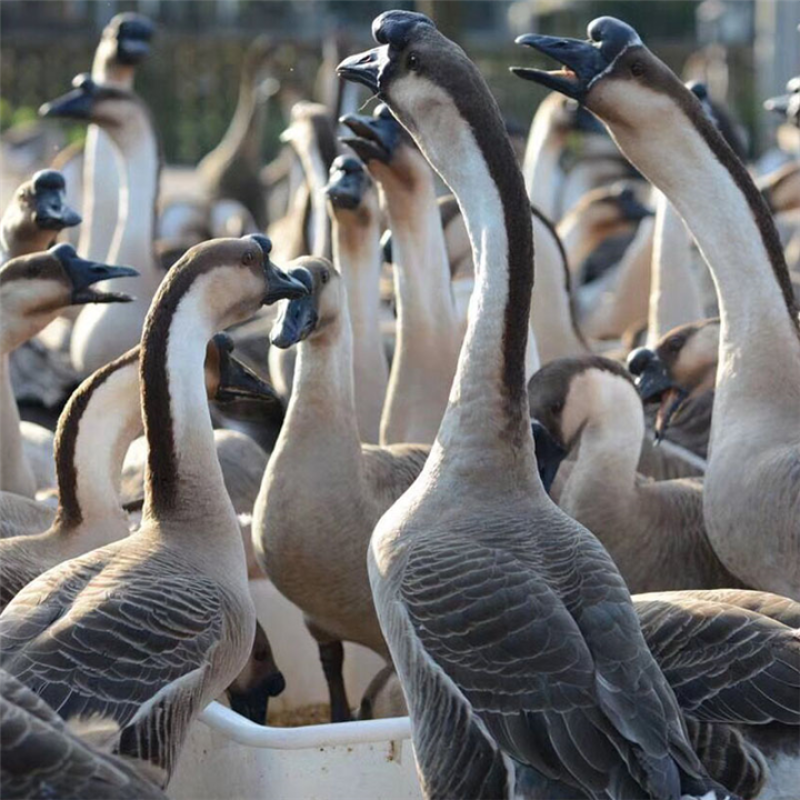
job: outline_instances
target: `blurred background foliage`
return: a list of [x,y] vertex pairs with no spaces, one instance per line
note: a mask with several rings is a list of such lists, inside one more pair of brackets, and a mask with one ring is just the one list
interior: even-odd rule
[[[724,70],[720,85],[739,120],[753,136],[763,124],[756,75],[755,17],[759,2],[792,2],[800,9],[800,0],[568,0],[419,0],[415,2],[364,0],[4,0],[0,5],[0,123],[1,129],[36,119],[38,105],[68,90],[72,76],[91,69],[93,53],[101,30],[113,14],[132,9],[148,15],[159,24],[152,56],[138,72],[136,86],[153,110],[168,163],[193,164],[217,144],[228,124],[236,104],[241,60],[248,43],[264,32],[286,43],[273,77],[307,97],[312,96],[324,38],[336,35],[342,55],[370,45],[370,22],[380,11],[396,7],[415,8],[433,17],[443,32],[460,42],[480,66],[509,119],[526,127],[543,92],[529,84],[509,77],[507,67],[514,63],[536,64],[536,56],[513,45],[515,35],[538,28],[541,32],[584,37],[587,21],[605,14],[621,17],[636,27],[649,46],[679,73],[694,59],[696,69]],[[286,122],[279,94],[270,101],[264,156],[271,159],[279,147],[278,137]],[[83,135],[83,126],[71,126],[66,133],[72,142]],[[702,47],[707,47],[699,59],[695,54]]]

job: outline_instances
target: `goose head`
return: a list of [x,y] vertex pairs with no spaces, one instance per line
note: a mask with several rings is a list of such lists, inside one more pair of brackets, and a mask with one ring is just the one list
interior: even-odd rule
[[205,366],[206,385],[208,397],[219,403],[228,403],[243,399],[269,403],[280,402],[277,394],[271,385],[262,379],[252,370],[233,356],[234,341],[227,333],[217,333],[209,342],[207,346]]
[[376,218],[378,213],[377,198],[373,183],[363,163],[352,156],[338,156],[332,163],[325,191],[331,215],[338,219],[362,219],[366,222]]
[[715,318],[680,326],[664,335],[653,350],[642,348],[633,351],[628,358],[628,369],[635,376],[640,395],[645,403],[658,402],[659,406],[655,422],[655,432],[657,439],[662,439],[669,426],[679,415],[690,401],[707,391],[715,386],[719,344],[719,320]]
[[594,355],[557,359],[545,365],[532,376],[528,387],[531,416],[546,428],[556,445],[566,453],[570,452],[588,424],[602,424],[605,413],[620,413],[617,400],[620,396],[634,399],[633,404],[640,406],[632,378],[623,366],[609,359]]
[[133,298],[125,294],[91,288],[95,283],[116,278],[136,276],[138,272],[131,268],[98,263],[80,258],[70,244],[60,244],[46,251],[22,256],[8,261],[0,270],[0,308],[2,312],[2,336],[4,348],[9,344],[8,338],[16,339],[15,346],[41,330],[65,307],[90,303],[128,302]]
[[317,153],[327,171],[337,155],[337,145],[328,107],[321,104],[307,101],[299,101],[292,106],[289,127],[281,133],[280,140],[288,144],[297,152],[300,157],[307,156]]
[[286,302],[280,310],[279,316],[270,333],[270,343],[281,349],[285,349],[309,338],[319,338],[339,319],[344,297],[344,288],[340,275],[327,259],[315,257],[303,257],[292,262],[298,266],[290,270],[290,275],[308,288],[308,296]]
[[764,102],[764,109],[785,117],[786,121],[796,127],[800,128],[800,76],[796,76],[789,81],[786,85],[787,94],[770,98]]
[[[271,304],[281,299],[302,297],[308,293],[306,286],[288,275],[270,260],[272,242],[262,234],[252,234],[237,238],[226,238],[210,240],[190,248],[179,262],[175,264],[162,282],[151,308],[152,325],[169,327],[172,316],[178,314],[183,304],[201,311],[204,321],[214,330],[223,329],[253,316],[261,306]],[[158,314],[153,314],[160,304],[162,307]],[[166,296],[174,298],[167,303]]]
[[133,69],[148,57],[152,38],[155,32],[155,26],[149,18],[137,13],[127,12],[114,16],[104,29],[95,57],[95,66],[100,68],[110,80],[121,83],[131,79]]
[[654,215],[654,210],[641,201],[639,196],[642,192],[639,184],[621,181],[607,187],[601,187],[587,192],[565,219],[574,216],[580,216],[582,224],[604,231],[614,230],[625,223],[637,223],[643,219]]
[[[464,162],[463,153],[474,150],[474,143],[488,128],[489,119],[493,129],[505,125],[498,107],[489,97],[484,79],[475,65],[461,48],[441,34],[429,18],[419,13],[395,10],[383,13],[373,21],[372,34],[379,47],[348,57],[336,69],[342,78],[365,85],[389,107],[393,115],[411,136],[430,164],[439,172],[447,174],[451,187],[469,177],[469,164]],[[417,125],[417,120],[437,119],[437,125]],[[482,103],[473,102],[479,87]],[[494,147],[506,146],[507,140]]]
[[40,170],[19,187],[0,224],[4,240],[17,255],[45,249],[54,241],[56,233],[66,228],[78,225],[82,218],[66,204],[66,184],[63,176],[58,170]]
[[74,88],[69,92],[41,106],[39,112],[40,116],[73,120],[100,125],[117,143],[126,135],[139,135],[139,122],[144,115],[149,122],[149,114],[138,96],[132,91],[113,84],[102,84],[95,81],[87,72],[75,77],[72,82]]

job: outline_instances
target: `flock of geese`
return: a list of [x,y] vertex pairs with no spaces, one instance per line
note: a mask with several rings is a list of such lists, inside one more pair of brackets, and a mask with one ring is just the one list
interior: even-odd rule
[[[784,139],[798,145],[777,171],[755,181],[740,157],[745,151],[730,115],[701,85],[684,85],[624,22],[606,16],[590,23],[586,41],[529,34],[516,40],[563,65],[555,71],[513,66],[512,73],[552,91],[536,109],[527,141],[508,126],[476,65],[423,14],[390,10],[372,22],[375,48],[327,66],[335,100],[316,104],[294,97],[283,155],[262,171],[258,148],[277,46],[259,40],[246,55],[237,111],[223,141],[197,168],[198,196],[163,199],[158,136],[146,105],[132,89],[136,68],[149,53],[154,26],[139,14],[119,14],[104,31],[92,69],[40,113],[89,125],[85,145],[22,183],[0,222],[1,397],[0,500],[0,717],[2,793],[7,798],[162,798],[192,723],[209,702],[227,693],[233,709],[265,725],[268,701],[285,687],[248,582],[266,577],[299,608],[318,647],[334,722],[354,718],[343,677],[343,641],[363,644],[387,661],[360,701],[359,718],[410,715],[421,789],[428,798],[796,799],[800,793],[800,129],[800,83],[767,104],[783,116]],[[30,375],[63,398],[55,434],[20,418],[16,394]],[[371,115],[353,111],[359,83],[381,100]]]

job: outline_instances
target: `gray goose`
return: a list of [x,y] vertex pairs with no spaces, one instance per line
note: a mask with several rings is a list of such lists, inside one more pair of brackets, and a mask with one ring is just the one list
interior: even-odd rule
[[29,497],[34,495],[37,487],[34,475],[24,453],[19,414],[10,379],[9,356],[14,350],[40,332],[68,306],[92,303],[125,302],[131,300],[127,295],[90,288],[95,282],[136,275],[136,270],[125,267],[116,267],[81,259],[70,245],[62,244],[43,252],[26,255],[10,260],[0,268],[0,427],[4,444],[0,450],[0,489]]
[[140,351],[141,406],[149,452],[142,527],[131,536],[54,568],[25,587],[0,615],[0,634],[4,643],[0,665],[36,692],[64,718],[97,714],[113,719],[120,728],[114,744],[120,753],[144,759],[163,769],[168,781],[191,721],[239,675],[253,643],[255,615],[247,581],[245,554],[235,513],[225,490],[213,442],[203,367],[207,342],[215,331],[250,317],[266,302],[306,294],[306,288],[284,275],[269,259],[270,242],[262,236],[210,241],[191,249],[162,283],[145,324]]
[[[652,481],[636,473],[644,436],[644,412],[633,379],[622,365],[597,355],[553,361],[534,374],[528,386],[531,415],[542,423],[564,451],[577,454],[557,500],[563,510],[594,533],[613,558],[631,592],[741,587],[741,583],[723,567],[708,541],[703,518],[703,485],[698,479]],[[543,454],[536,452],[541,465]]]
[[[272,345],[281,348],[298,345],[295,385],[281,432],[267,467],[253,514],[253,545],[261,566],[277,588],[304,612],[307,626],[317,642],[329,691],[332,721],[349,720],[350,710],[342,677],[343,640],[363,644],[388,660],[389,653],[374,610],[365,557],[373,527],[383,513],[414,482],[429,452],[428,445],[375,446],[361,443],[354,404],[352,339],[347,296],[342,278],[325,259],[300,259],[291,274],[308,285],[310,296],[286,303],[272,333]],[[307,487],[298,494],[296,486]]]
[[[590,23],[586,42],[531,34],[517,40],[567,64],[568,69],[552,73],[515,67],[517,73],[577,99],[605,123],[623,153],[670,201],[687,224],[714,278],[720,312],[720,342],[709,457],[704,486],[704,515],[709,539],[722,563],[743,582],[755,588],[800,598],[800,441],[800,334],[797,305],[776,228],[767,206],[747,170],[707,116],[701,102],[645,46],[634,29],[614,18],[602,17]],[[759,531],[759,548],[753,549],[753,531]]]
[[101,797],[105,800],[167,800],[166,795],[156,786],[157,774],[143,762],[114,756],[91,744],[93,739],[107,735],[114,724],[101,719],[75,723],[71,727],[38,696],[14,677],[0,669],[0,740],[3,756],[0,772],[4,798],[8,800],[28,800],[32,798],[57,797],[63,800],[82,800]]
[[429,458],[418,479],[378,522],[369,547],[369,572],[377,613],[409,704],[415,753],[426,797],[584,796],[614,798],[647,795],[676,798],[682,794],[720,796],[689,745],[676,699],[646,646],[625,583],[599,541],[550,502],[539,479],[529,420],[524,361],[533,275],[531,226],[525,187],[498,108],[476,66],[423,15],[393,10],[375,19],[372,34],[381,47],[347,58],[338,68],[344,78],[363,82],[385,102],[457,196],[473,243],[476,278],[475,296],[450,402]]

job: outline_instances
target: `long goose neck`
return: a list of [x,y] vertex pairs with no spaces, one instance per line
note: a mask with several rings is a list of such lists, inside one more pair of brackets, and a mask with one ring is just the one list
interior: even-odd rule
[[651,283],[648,327],[647,346],[653,348],[663,335],[680,325],[704,318],[703,308],[698,286],[692,271],[691,238],[681,218],[662,192],[657,192],[656,213],[651,271]]
[[139,401],[139,351],[138,347],[93,374],[71,397],[61,416],[55,442],[55,458],[59,495],[59,503],[56,521],[61,530],[68,532],[79,524],[116,518],[124,521],[119,494],[120,479],[124,458],[130,443],[141,433],[142,423]]
[[427,167],[415,176],[413,192],[397,192],[392,189],[383,191],[393,238],[394,275],[398,318],[398,347],[409,344],[412,331],[428,347],[428,341],[425,332],[449,332],[456,323],[445,239],[436,198],[433,174]]
[[121,159],[121,171],[124,177],[120,193],[118,223],[109,252],[110,263],[128,264],[136,267],[140,272],[143,280],[154,291],[161,277],[155,263],[153,248],[156,207],[161,166],[158,141],[146,110],[142,107],[136,117],[136,124],[131,124],[117,141]]
[[543,212],[548,218],[555,221],[557,217],[556,201],[561,175],[559,163],[563,143],[561,137],[556,134],[552,125],[551,114],[543,104],[534,116],[526,145],[523,163],[523,172],[530,202]]
[[[235,515],[225,488],[215,446],[205,384],[204,365],[207,343],[217,326],[206,311],[208,302],[198,280],[177,301],[177,306],[163,302],[151,308],[142,338],[140,357],[141,403],[148,453],[145,483],[145,518],[190,520]],[[198,536],[206,526],[199,525]]]
[[426,471],[453,468],[469,484],[483,485],[488,476],[496,476],[488,482],[494,487],[498,468],[514,476],[515,485],[532,492],[543,491],[538,480],[530,427],[525,367],[533,273],[533,234],[524,182],[498,110],[494,106],[486,116],[492,124],[464,130],[451,155],[443,156],[441,172],[459,202],[472,246],[476,280],[469,308],[469,320],[449,401]]
[[634,387],[621,378],[608,373],[594,378],[594,385],[585,391],[584,397],[591,400],[592,405],[581,434],[577,459],[563,490],[563,508],[576,510],[584,502],[592,503],[594,498],[602,498],[604,503],[614,503],[624,514],[624,508],[634,499],[636,473],[644,432],[644,420],[642,406]]
[[343,296],[339,316],[319,332],[299,344],[292,393],[279,440],[283,448],[302,447],[309,443],[320,453],[326,444],[334,447],[342,461],[337,463],[337,468],[346,463],[348,454],[360,462],[360,440],[355,409],[353,379],[352,334],[346,300]]
[[33,498],[36,490],[34,477],[24,453],[20,425],[20,417],[9,374],[9,354],[0,352],[0,437],[2,441],[0,448],[0,489]]
[[740,397],[743,379],[760,391],[779,375],[782,385],[792,387],[794,408],[800,408],[800,340],[795,303],[783,253],[774,223],[762,198],[746,169],[698,107],[683,110],[680,140],[676,142],[676,126],[666,125],[640,138],[612,130],[625,154],[665,194],[688,226],[710,268],[718,296],[721,321],[719,389],[735,374]]
[[[91,124],[87,130],[84,152],[83,184],[84,188],[83,207],[83,222],[80,229],[78,250],[86,259],[102,261],[108,257],[118,218],[118,212],[121,171],[115,146],[106,132],[99,125]],[[100,47],[93,64],[92,77],[98,84],[105,85],[112,84],[128,90],[132,89],[134,69],[114,70],[108,68],[109,60]]]
[[253,83],[253,78],[248,74],[243,77],[240,87],[238,102],[233,118],[223,140],[230,147],[232,152],[241,153],[247,160],[255,162],[259,159],[262,132],[266,116],[266,103],[259,101],[257,90]]

